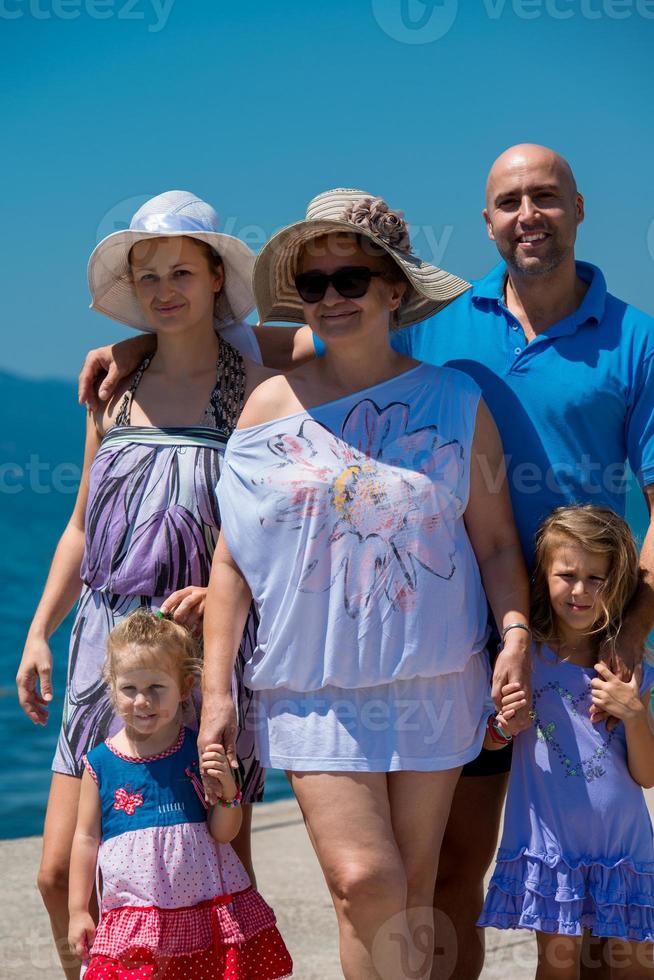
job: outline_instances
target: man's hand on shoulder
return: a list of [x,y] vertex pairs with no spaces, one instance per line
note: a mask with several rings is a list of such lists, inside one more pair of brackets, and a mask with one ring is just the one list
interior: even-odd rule
[[125,378],[136,370],[144,357],[156,350],[156,338],[154,334],[144,334],[120,342],[91,350],[87,355],[79,377],[79,404],[85,404],[93,412],[100,412],[114,393],[121,379]]

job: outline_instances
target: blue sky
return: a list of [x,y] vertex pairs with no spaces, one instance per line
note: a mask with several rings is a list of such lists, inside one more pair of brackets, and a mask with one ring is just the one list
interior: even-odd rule
[[654,186],[652,182],[654,78],[651,63],[654,23],[654,0],[393,0],[332,0],[328,3],[203,0],[0,0],[0,76],[5,94],[0,118],[4,137],[2,227],[4,323],[0,368],[34,376],[74,377],[87,347],[130,334],[129,330],[89,310],[85,270],[89,253],[103,235],[124,226],[143,199],[170,188],[189,189],[213,202],[227,231],[243,235],[255,246],[282,225],[301,217],[309,197],[332,186],[357,186],[383,196],[407,213],[419,253],[468,278],[482,275],[496,260],[480,219],[486,170],[496,155],[512,143],[529,140],[554,146],[570,159],[586,199],[587,218],[579,239],[578,255],[603,266],[611,290],[654,315]]

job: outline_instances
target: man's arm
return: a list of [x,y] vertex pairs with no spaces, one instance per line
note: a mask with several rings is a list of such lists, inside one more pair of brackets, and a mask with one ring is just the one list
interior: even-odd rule
[[109,401],[121,379],[133,373],[146,356],[156,351],[157,342],[155,333],[144,333],[137,336],[99,348],[91,350],[87,355],[79,377],[79,403],[87,405],[91,411],[96,412],[103,408]]
[[642,659],[644,645],[654,625],[654,538],[653,517],[654,495],[654,346],[650,340],[652,321],[645,317],[643,336],[647,338],[642,349],[638,350],[634,358],[628,394],[625,431],[627,458],[633,472],[641,482],[649,515],[649,523],[640,556],[641,581],[634,597],[628,607],[617,645],[617,654],[612,663],[605,651],[601,651],[601,659],[624,681],[629,681],[635,665]]
[[640,555],[640,581],[636,593],[628,607],[618,642],[618,653],[614,668],[624,680],[628,680],[635,666],[642,658],[644,646],[650,633],[654,627],[654,483],[643,489],[649,515],[649,524]]
[[280,327],[258,325],[253,328],[260,349],[263,362],[266,367],[285,372],[315,357],[315,350],[312,331],[308,326]]

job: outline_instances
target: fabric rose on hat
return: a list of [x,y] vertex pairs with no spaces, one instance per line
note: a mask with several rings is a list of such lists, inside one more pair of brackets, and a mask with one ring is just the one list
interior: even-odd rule
[[411,251],[411,244],[408,228],[402,212],[390,209],[383,199],[368,197],[352,204],[345,212],[343,216],[344,220],[369,231],[386,244],[396,250],[407,253]]

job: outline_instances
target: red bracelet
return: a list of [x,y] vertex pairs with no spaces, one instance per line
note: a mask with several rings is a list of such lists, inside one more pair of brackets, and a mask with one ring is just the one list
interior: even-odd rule
[[497,744],[508,745],[512,740],[512,736],[504,732],[494,716],[488,716],[487,729],[492,741]]
[[236,795],[232,799],[228,801],[222,798],[223,797],[218,798],[217,802],[221,807],[226,808],[236,807],[241,805],[242,797],[242,793],[240,789],[241,788],[237,788]]

